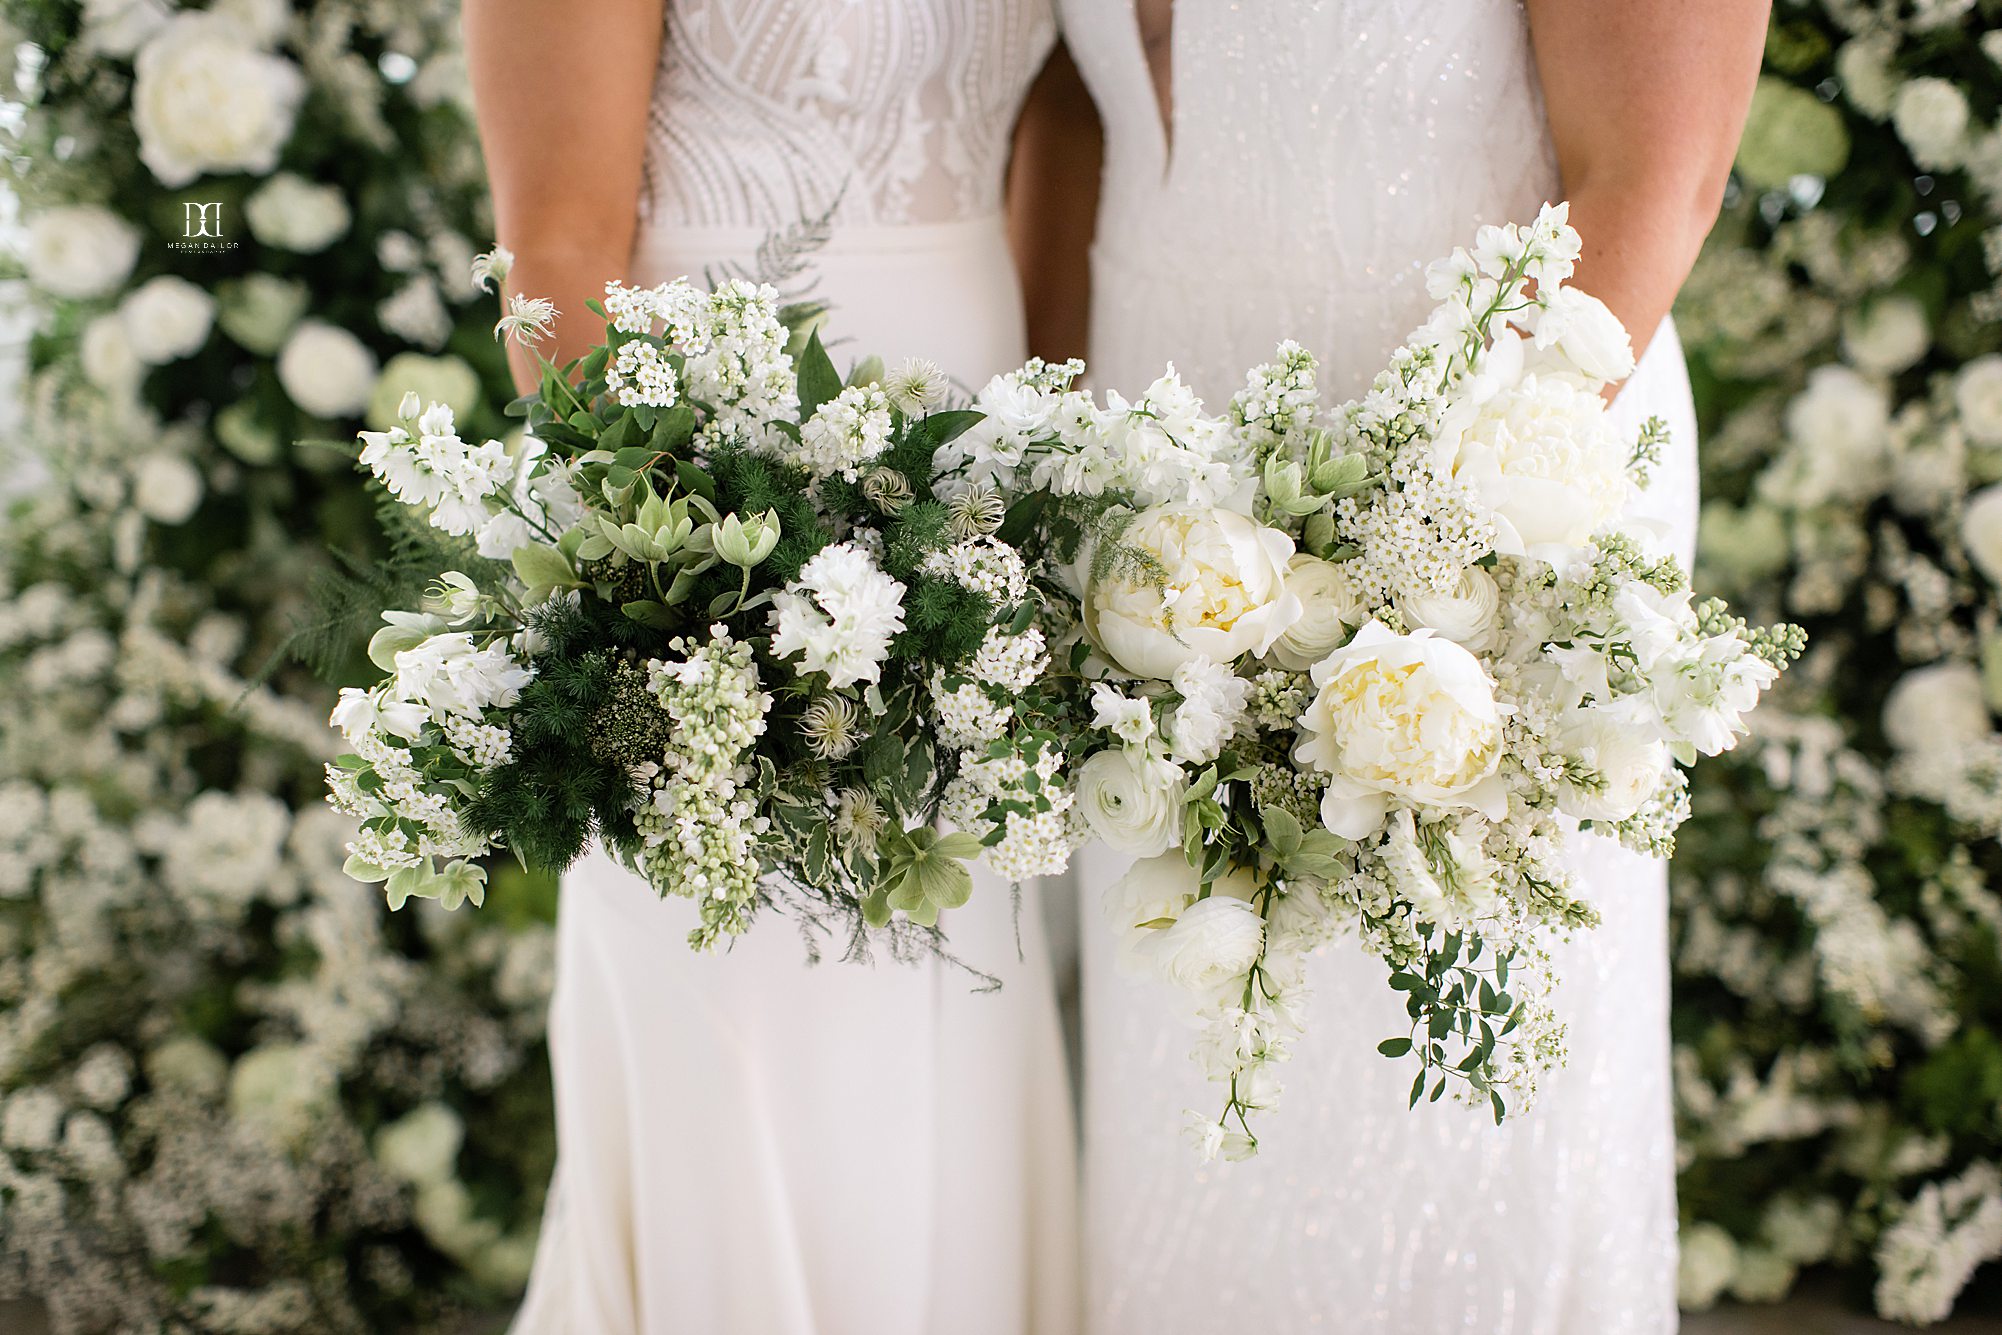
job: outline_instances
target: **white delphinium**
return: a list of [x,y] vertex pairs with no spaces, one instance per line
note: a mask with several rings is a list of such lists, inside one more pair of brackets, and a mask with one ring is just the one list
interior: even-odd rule
[[169,21],[135,56],[131,119],[140,141],[140,157],[162,184],[171,188],[187,185],[206,172],[270,172],[289,137],[306,87],[297,67],[286,59],[256,48],[242,28],[218,15],[186,11]]
[[679,399],[677,382],[673,367],[659,346],[644,338],[630,340],[621,344],[606,371],[607,385],[619,403],[625,406],[672,407]]
[[880,387],[857,385],[845,388],[835,398],[821,405],[800,430],[800,444],[792,459],[816,477],[839,476],[851,482],[859,478],[861,466],[874,460],[888,448],[892,427],[889,399]]
[[801,655],[800,673],[823,673],[836,689],[878,680],[893,637],[904,629],[902,599],[906,586],[883,572],[867,552],[849,542],[827,546],[804,564],[796,580],[774,595],[772,653],[781,659]]
[[973,406],[983,417],[937,451],[934,461],[948,481],[941,485],[948,495],[970,486],[990,487],[1006,493],[1017,486],[1017,475],[1032,447],[1054,435],[1053,420],[1069,383],[1083,368],[1081,361],[1050,365],[1034,358],[1019,370],[994,376],[975,397]]
[[490,517],[489,499],[514,480],[516,470],[503,445],[493,440],[471,447],[458,436],[452,410],[440,402],[421,408],[413,393],[399,407],[399,422],[385,431],[362,431],[360,461],[404,504],[431,508],[430,523],[448,534],[461,537],[476,532]]
[[1221,420],[1205,416],[1202,402],[1171,367],[1132,402],[1112,390],[1107,393],[1107,406],[1098,423],[1106,453],[1116,462],[1118,483],[1142,506],[1183,505],[1205,508],[1227,504],[1249,481],[1253,460]]
[[513,453],[513,479],[504,489],[511,503],[494,509],[476,531],[476,547],[481,556],[506,561],[517,548],[539,541],[554,541],[584,517],[585,506],[574,485],[575,466],[570,460],[550,458],[544,443],[531,438],[523,440]]
[[316,320],[305,320],[296,327],[277,357],[276,373],[288,396],[304,411],[317,417],[332,418],[358,415],[367,405],[379,371],[375,355],[347,329]]
[[53,208],[34,214],[28,222],[22,244],[22,260],[30,282],[60,298],[85,299],[102,296],[114,290],[130,273],[139,253],[139,232],[116,213],[99,205],[74,205]]
[[1093,726],[1108,731],[1129,747],[1143,745],[1154,733],[1153,707],[1147,699],[1129,696],[1110,683],[1094,683],[1092,690],[1094,710]]

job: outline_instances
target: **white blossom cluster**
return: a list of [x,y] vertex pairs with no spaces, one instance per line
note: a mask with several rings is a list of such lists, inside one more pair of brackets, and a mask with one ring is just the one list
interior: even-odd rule
[[860,476],[862,466],[876,459],[889,446],[892,423],[889,398],[883,389],[875,386],[851,385],[820,407],[800,429],[800,443],[793,460],[816,476],[839,476],[853,482]]
[[[613,281],[606,286],[605,310],[615,329],[634,338],[614,354],[613,370],[626,347],[651,346],[656,354],[634,353],[622,375],[627,390],[648,396],[631,400],[666,407],[678,394],[708,410],[697,439],[711,447],[733,441],[773,454],[785,454],[793,444],[776,424],[793,420],[799,408],[795,368],[786,350],[787,332],[778,315],[779,297],[771,286],[733,278],[706,292],[682,279],[643,289]],[[668,353],[681,359],[680,387],[672,393]],[[645,359],[647,380],[639,380],[641,359]]]

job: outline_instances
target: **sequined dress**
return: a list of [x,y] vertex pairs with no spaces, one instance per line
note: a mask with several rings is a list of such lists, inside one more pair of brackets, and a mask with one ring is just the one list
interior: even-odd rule
[[[967,975],[939,962],[807,965],[804,944],[785,922],[763,921],[725,956],[695,956],[685,944],[694,906],[666,900],[600,852],[564,876],[550,1032],[560,1163],[517,1335],[1068,1335],[1077,1331],[1074,1123],[1035,891],[1026,896],[1019,948],[1008,885],[982,871],[972,901],[945,919],[954,949],[970,964],[1003,978],[999,992],[976,993]],[[645,284],[750,260],[768,234],[825,216],[828,238],[810,257],[815,296],[828,300],[834,357],[926,355],[971,387],[1025,358],[1022,309],[1000,214],[1002,175],[1016,109],[1054,37],[1050,0],[671,0],[653,103],[632,279]]]
[[[1187,1055],[1194,1035],[1171,1021],[1187,1002],[1122,975],[1092,892],[1118,876],[1122,861],[1099,845],[1084,856],[1087,1328],[1096,1335],[1206,1335],[1227,1330],[1358,1335],[1654,1335],[1674,1329],[1675,1217],[1667,1003],[1666,879],[1663,866],[1587,837],[1569,851],[1606,922],[1562,952],[1559,1003],[1570,1017],[1570,1066],[1547,1080],[1537,1109],[1506,1128],[1452,1102],[1405,1110],[1411,1071],[1374,1050],[1406,1025],[1380,965],[1339,943],[1310,963],[1308,1032],[1281,1073],[1286,1089],[1255,1161],[1204,1169],[1180,1134],[1186,1109],[1218,1104]],[[1175,0],[1171,38],[1173,126],[1163,125],[1130,2],[1069,0],[1061,10],[1069,43],[1107,124],[1107,163],[1093,274],[1092,375],[1099,384],[1135,393],[1172,361],[1207,401],[1220,406],[1283,336],[1298,338],[1321,358],[1323,392],[1332,401],[1358,392],[1428,309],[1421,270],[1488,222],[1527,219],[1560,189],[1523,12],[1516,0]],[[1693,542],[1696,497],[1694,420],[1679,345],[1665,326],[1617,403],[1628,430],[1655,413],[1670,421],[1675,443],[1640,507],[1686,552]]]

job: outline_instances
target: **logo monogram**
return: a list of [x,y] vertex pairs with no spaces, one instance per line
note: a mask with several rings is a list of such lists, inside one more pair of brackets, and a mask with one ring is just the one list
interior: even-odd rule
[[184,203],[185,217],[184,237],[191,239],[222,236],[221,201],[205,203],[189,202]]

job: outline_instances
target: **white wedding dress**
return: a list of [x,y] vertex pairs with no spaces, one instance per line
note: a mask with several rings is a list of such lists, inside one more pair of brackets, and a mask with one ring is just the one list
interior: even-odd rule
[[[693,906],[659,899],[600,852],[566,875],[560,906],[558,976],[549,1029],[558,1111],[559,1167],[518,1335],[1069,1335],[1077,1328],[1074,1123],[1036,894],[1025,895],[1020,958],[1008,887],[983,874],[969,905],[946,916],[953,950],[1003,980],[1000,992],[975,994],[968,976],[940,963],[808,966],[801,938],[785,921],[763,921],[726,956],[695,956],[685,943]],[[644,284],[750,259],[767,234],[832,210],[830,238],[812,257],[813,294],[830,302],[835,358],[924,354],[971,387],[1025,358],[1020,298],[998,210],[1009,137],[1020,101],[1054,38],[1048,0],[669,0],[632,278]]]
[[[1258,1160],[1203,1169],[1181,1134],[1184,1109],[1218,1105],[1188,1057],[1194,1034],[1174,1026],[1187,1001],[1121,975],[1094,898],[1121,870],[1101,844],[1084,858],[1087,1327],[1096,1335],[1212,1335],[1223,1330],[1358,1335],[1653,1335],[1674,1329],[1675,1226],[1664,867],[1584,837],[1572,854],[1606,921],[1561,953],[1571,1058],[1526,1117],[1499,1130],[1483,1112],[1448,1103],[1406,1111],[1411,1069],[1374,1051],[1407,1023],[1380,965],[1339,943],[1310,964],[1309,1030],[1282,1073],[1286,1093],[1262,1127]],[[1325,401],[1356,395],[1428,309],[1421,271],[1487,222],[1526,221],[1561,189],[1518,0],[1175,0],[1171,32],[1172,132],[1162,124],[1130,0],[1065,0],[1065,36],[1106,121],[1107,161],[1093,272],[1092,378],[1135,393],[1170,361],[1218,409],[1282,337],[1296,337],[1320,357]],[[1694,419],[1679,346],[1665,325],[1617,402],[1627,427],[1660,413],[1675,438],[1644,505],[1686,555],[1693,542],[1696,494]]]

